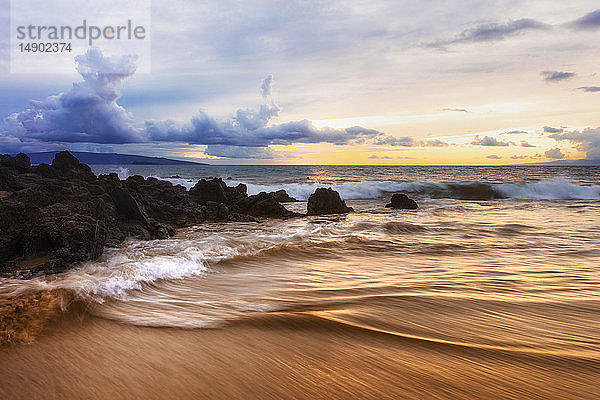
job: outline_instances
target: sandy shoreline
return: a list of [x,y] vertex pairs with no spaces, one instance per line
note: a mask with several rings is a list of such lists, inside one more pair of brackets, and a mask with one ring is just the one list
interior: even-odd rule
[[481,350],[465,351],[401,339],[392,336],[333,325],[306,314],[286,314],[237,322],[221,329],[202,329],[152,328],[131,326],[93,317],[72,315],[58,320],[32,344],[0,347],[0,398],[23,399],[46,398],[207,398],[214,399],[249,398],[299,398],[306,399],[383,398],[496,399],[502,398],[577,399],[597,399],[597,387],[600,371],[596,362],[579,362],[540,357],[522,357],[489,353]]

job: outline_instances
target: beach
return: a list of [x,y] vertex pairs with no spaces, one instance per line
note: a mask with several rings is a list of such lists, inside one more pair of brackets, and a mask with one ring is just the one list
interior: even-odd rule
[[[597,230],[600,192],[597,169],[565,168],[557,178],[556,169],[474,168],[398,167],[386,170],[369,167],[304,167],[280,167],[265,177],[260,167],[230,167],[214,171],[232,186],[244,181],[250,193],[281,187],[301,201],[284,203],[286,208],[299,214],[306,212],[306,196],[315,187],[334,187],[355,211],[342,214],[231,222],[209,222],[179,229],[172,238],[148,240],[128,239],[116,248],[106,248],[102,256],[58,274],[23,279],[3,278],[0,291],[3,343],[0,352],[0,398],[285,398],[594,399],[600,374],[599,237]],[[141,166],[151,175],[189,185],[208,174],[196,167],[175,171]],[[394,189],[408,194],[420,204],[418,210],[396,210],[384,207]],[[372,173],[388,174],[383,181]]]
[[458,347],[401,337],[333,323],[309,314],[279,315],[275,314],[250,322],[237,322],[226,328],[200,330],[138,327],[90,317],[71,317],[60,321],[33,345],[1,349],[2,397],[14,399],[57,398],[183,398],[299,398],[303,399],[354,398],[375,399],[379,398],[506,399],[594,399],[597,395],[597,381],[600,376],[598,360],[589,361]]

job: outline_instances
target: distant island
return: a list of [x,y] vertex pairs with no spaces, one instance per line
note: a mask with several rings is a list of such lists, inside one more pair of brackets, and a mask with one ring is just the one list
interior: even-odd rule
[[[108,165],[112,164],[117,165],[208,165],[210,164],[196,162],[179,160],[160,157],[152,157],[146,156],[110,153],[76,152],[70,152],[82,163],[96,165]],[[53,151],[51,152],[43,152],[27,153],[31,160],[31,164],[50,164],[54,158],[55,154],[60,151]]]

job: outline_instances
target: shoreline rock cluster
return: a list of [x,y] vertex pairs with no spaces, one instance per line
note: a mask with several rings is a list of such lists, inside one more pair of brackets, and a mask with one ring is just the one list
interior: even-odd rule
[[[220,178],[201,179],[188,191],[185,187],[151,177],[131,176],[122,180],[114,173],[96,176],[88,165],[82,164],[68,150],[56,154],[52,164],[31,165],[28,155],[0,155],[0,275],[28,278],[37,274],[52,274],[62,272],[78,263],[100,257],[104,248],[119,246],[128,236],[146,240],[168,238],[176,233],[176,229],[209,222],[234,221],[257,221],[267,218],[287,219],[306,215],[287,210],[281,203],[297,201],[282,190],[248,196],[245,184],[230,187]],[[333,189],[318,188],[308,199],[308,215],[318,215],[353,212]]]

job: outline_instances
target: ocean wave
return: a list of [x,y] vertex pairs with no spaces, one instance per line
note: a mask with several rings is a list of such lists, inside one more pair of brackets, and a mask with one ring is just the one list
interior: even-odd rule
[[49,289],[67,289],[84,298],[92,298],[101,302],[107,297],[124,299],[130,290],[141,289],[144,283],[150,283],[160,279],[181,279],[189,276],[200,275],[207,271],[207,263],[204,255],[200,248],[192,246],[182,246],[170,249],[166,240],[162,243],[152,242],[133,242],[128,246],[122,249],[108,249],[100,260],[85,263],[76,269],[47,280],[41,285]]
[[[445,198],[465,200],[486,200],[510,198],[521,199],[564,200],[600,200],[600,185],[581,185],[574,183],[563,177],[558,177],[554,179],[527,183],[493,183],[477,181],[459,182],[391,181],[366,180],[353,182],[333,183],[306,182],[284,183],[259,183],[227,179],[227,186],[235,186],[241,183],[246,185],[250,196],[262,192],[273,192],[284,188],[290,196],[305,202],[318,187],[330,187],[338,192],[343,200],[360,200],[377,199],[396,192],[402,192],[428,198]],[[173,178],[154,176],[159,179],[168,181],[175,185],[180,185],[189,190],[197,183],[198,179],[178,177]],[[116,171],[121,179],[125,179],[131,175],[127,168],[119,167]]]
[[319,187],[330,187],[339,192],[341,197],[346,200],[375,199],[394,192],[404,192],[431,198],[449,198],[467,200],[484,200],[508,198],[530,199],[565,200],[571,199],[588,200],[600,200],[600,186],[584,186],[573,183],[564,178],[556,178],[556,179],[525,184],[509,183],[462,182],[458,183],[428,182],[363,181],[336,184],[302,183],[293,183],[274,185],[266,185],[246,183],[249,194],[256,194],[263,191],[268,192],[283,189],[291,196],[304,201]]
[[99,260],[86,262],[74,269],[54,276],[23,281],[15,281],[15,286],[10,288],[13,296],[20,291],[67,289],[78,297],[102,303],[106,298],[126,299],[131,290],[140,290],[147,284],[160,280],[177,280],[205,274],[213,266],[220,262],[267,253],[274,250],[284,250],[291,246],[302,244],[313,239],[331,235],[323,226],[307,226],[297,229],[292,229],[288,232],[276,230],[272,232],[250,230],[215,232],[190,233],[191,238],[173,238],[164,240],[141,241],[132,239],[119,248],[108,248]]

